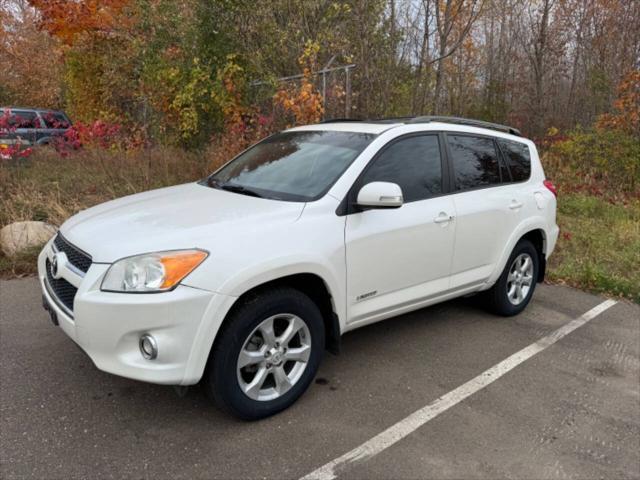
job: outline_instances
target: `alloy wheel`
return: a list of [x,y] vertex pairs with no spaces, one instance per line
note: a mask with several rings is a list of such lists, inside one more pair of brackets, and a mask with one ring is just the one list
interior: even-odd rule
[[245,340],[238,356],[237,365],[237,378],[242,391],[251,399],[259,401],[269,401],[279,398],[292,388],[301,378],[307,366],[311,351],[311,335],[305,322],[299,317],[292,314],[284,313],[269,317],[261,322]]
[[507,292],[507,296],[511,304],[515,305],[519,305],[526,299],[533,284],[533,278],[534,266],[532,257],[527,253],[522,253],[516,257],[510,267],[506,286]]

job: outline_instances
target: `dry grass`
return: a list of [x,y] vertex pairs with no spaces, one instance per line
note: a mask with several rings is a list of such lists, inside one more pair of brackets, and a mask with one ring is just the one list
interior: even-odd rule
[[[38,149],[31,158],[0,162],[0,227],[16,221],[33,220],[45,221],[59,227],[67,218],[79,211],[111,199],[146,190],[193,181],[204,177],[209,171],[208,154],[163,148],[129,152],[113,152],[102,150],[81,150],[63,158],[50,149]],[[8,258],[0,252],[0,277],[11,277],[34,273],[38,248],[29,250],[14,258]]]
[[208,172],[206,155],[178,150],[162,149],[128,152],[112,152],[101,150],[84,150],[62,158],[52,150],[40,149],[30,159],[13,161],[0,164],[0,225],[23,220],[40,220],[59,225],[71,215],[90,206],[115,198],[138,192],[192,181],[204,177]]

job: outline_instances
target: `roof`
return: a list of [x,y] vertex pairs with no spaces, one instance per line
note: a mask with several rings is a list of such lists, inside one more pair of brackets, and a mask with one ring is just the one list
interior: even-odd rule
[[0,106],[0,111],[8,110],[13,111],[26,111],[49,112],[57,112],[64,113],[62,110],[45,108],[22,107],[16,106]]
[[292,131],[303,130],[325,130],[357,132],[379,134],[387,130],[403,125],[423,124],[433,126],[433,130],[449,127],[453,125],[465,127],[470,127],[500,132],[515,136],[522,137],[522,135],[518,129],[508,126],[479,120],[456,117],[438,116],[420,116],[416,117],[406,117],[370,120],[346,119],[327,120],[317,124],[293,128]]

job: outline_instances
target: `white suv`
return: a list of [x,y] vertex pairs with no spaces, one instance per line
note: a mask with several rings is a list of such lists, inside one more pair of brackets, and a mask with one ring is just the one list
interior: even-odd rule
[[44,304],[54,321],[86,352],[99,369],[136,380],[184,386],[202,382],[217,404],[241,418],[256,419],[273,414],[292,404],[306,390],[317,371],[324,350],[337,351],[341,335],[350,330],[455,297],[481,291],[491,309],[501,315],[515,315],[527,306],[557,240],[555,187],[546,179],[534,144],[509,127],[449,117],[420,117],[380,121],[339,121],[294,128],[271,136],[250,148],[203,181],[129,196],[88,209],[70,218],[40,254],[38,264]]

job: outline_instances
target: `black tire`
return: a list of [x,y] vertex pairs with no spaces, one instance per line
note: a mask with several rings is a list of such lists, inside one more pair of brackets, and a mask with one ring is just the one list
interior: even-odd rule
[[[496,314],[504,316],[513,316],[518,314],[526,308],[533,295],[537,281],[540,263],[539,254],[535,247],[529,240],[521,239],[516,245],[507,262],[503,271],[493,287],[485,292],[484,296],[486,305],[489,310]],[[509,299],[508,290],[508,279],[510,272],[515,260],[523,254],[527,255],[531,258],[533,266],[533,271],[531,284],[529,289],[521,302],[516,305]]]
[[[305,294],[292,288],[278,287],[253,295],[232,310],[215,342],[210,355],[204,377],[204,386],[207,393],[221,409],[243,420],[256,420],[273,415],[289,407],[305,392],[315,376],[322,358],[325,344],[325,332],[323,318],[317,305]],[[306,366],[298,380],[281,396],[272,400],[256,400],[249,397],[241,388],[237,369],[239,356],[248,338],[265,319],[284,313],[295,315],[305,323],[309,331],[311,348]]]

